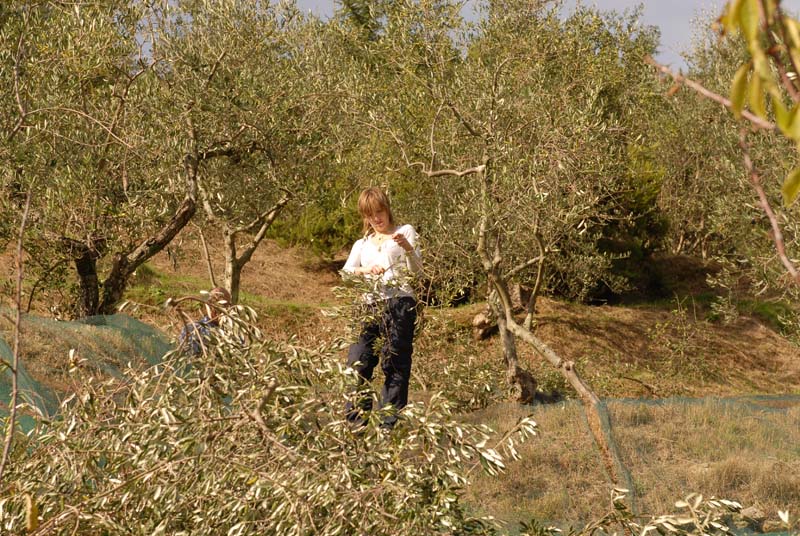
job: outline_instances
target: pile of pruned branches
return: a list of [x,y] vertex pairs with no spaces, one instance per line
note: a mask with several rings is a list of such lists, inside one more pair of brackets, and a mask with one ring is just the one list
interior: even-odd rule
[[[536,423],[524,418],[495,445],[487,444],[488,430],[459,423],[442,395],[406,408],[398,426],[388,434],[379,428],[380,414],[362,428],[352,428],[344,418],[344,405],[356,379],[341,364],[339,343],[309,349],[291,345],[279,346],[266,340],[255,326],[255,313],[241,306],[229,314],[198,357],[178,352],[166,356],[163,364],[142,372],[130,371],[126,381],[93,382],[88,376],[78,392],[62,404],[60,418],[44,422],[28,436],[18,435],[0,495],[0,522],[3,532],[45,534],[101,533],[152,534],[375,534],[492,533],[491,520],[473,518],[465,511],[459,496],[470,471],[480,466],[493,474],[502,470],[504,456],[515,456],[514,442],[535,433]],[[75,362],[73,374],[81,375],[81,363]]]

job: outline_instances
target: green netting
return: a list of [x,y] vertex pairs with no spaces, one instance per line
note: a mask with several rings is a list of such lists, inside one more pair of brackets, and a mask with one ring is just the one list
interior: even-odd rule
[[534,519],[565,529],[599,519],[609,508],[609,497],[612,487],[628,488],[627,502],[644,520],[655,514],[677,513],[674,503],[692,493],[738,501],[745,507],[755,507],[767,517],[755,531],[742,526],[733,531],[740,535],[765,534],[784,535],[777,514],[778,510],[789,510],[794,518],[800,504],[800,395],[755,395],[737,397],[696,399],[674,398],[653,400],[637,399],[606,399],[599,404],[600,423],[609,447],[608,455],[618,481],[614,483],[591,432],[584,405],[574,400],[549,405],[523,406],[512,404],[499,404],[469,416],[466,420],[488,424],[498,430],[508,429],[520,417],[531,414],[540,426],[541,435],[518,447],[522,459],[508,463],[508,472],[498,479],[475,475],[467,499],[478,514],[491,514],[506,522],[509,534],[514,534],[519,522]]
[[[23,429],[30,429],[34,423],[31,419],[37,412],[50,417],[54,416],[62,399],[74,390],[75,377],[70,374],[70,351],[74,350],[74,361],[79,361],[82,371],[99,378],[122,377],[128,367],[141,368],[159,363],[163,355],[172,348],[168,338],[157,329],[124,314],[107,316],[96,316],[69,322],[24,315],[21,321],[22,347],[18,379],[21,399],[32,407],[33,411],[22,415],[20,421]],[[12,351],[7,342],[12,340],[13,324],[11,320],[13,313],[7,310],[0,310],[0,357],[8,362],[12,361]],[[0,412],[6,415],[11,391],[11,371],[5,367],[0,376]]]
[[[49,396],[52,395],[30,376],[22,363],[18,363],[17,367],[18,371],[17,381],[20,400],[36,408],[45,414],[50,414],[55,412],[57,408],[57,401]],[[6,368],[0,378],[0,411],[5,417],[11,399],[12,389],[12,375],[10,370]],[[18,416],[18,421],[23,430],[31,430],[35,425],[35,421],[32,415],[21,412]],[[13,357],[13,351],[4,340],[0,339],[0,357],[10,363]]]
[[[608,415],[603,424],[620,472],[627,481],[636,510],[642,513],[671,511],[675,498],[674,493],[697,491],[707,497],[715,496],[733,499],[746,506],[753,505],[772,517],[779,509],[795,510],[800,503],[800,395],[755,395],[738,397],[693,399],[675,398],[652,400],[630,399],[604,401],[603,409]],[[781,533],[772,519],[758,531]],[[670,496],[663,490],[676,490]]]
[[151,365],[155,365],[161,362],[163,355],[172,349],[169,339],[163,333],[152,326],[141,322],[134,318],[123,314],[105,315],[88,317],[80,321],[82,324],[107,328],[112,331],[120,333],[127,338],[125,342],[132,346],[137,356],[143,358]]

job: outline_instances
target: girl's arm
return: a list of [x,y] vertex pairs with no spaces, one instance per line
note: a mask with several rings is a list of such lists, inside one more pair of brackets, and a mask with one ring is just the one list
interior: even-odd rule
[[355,243],[345,264],[342,270],[345,274],[364,275],[370,274],[375,275],[379,275],[386,271],[384,267],[377,265],[363,266],[362,252],[366,239],[360,239]]
[[351,274],[362,274],[361,267],[361,252],[364,240],[359,238],[354,244],[346,262],[342,269],[343,272]]
[[405,256],[407,268],[413,273],[420,273],[423,268],[422,264],[421,253],[417,245],[417,235],[415,229],[410,225],[405,225],[403,230],[395,234],[393,238],[398,245],[406,252]]

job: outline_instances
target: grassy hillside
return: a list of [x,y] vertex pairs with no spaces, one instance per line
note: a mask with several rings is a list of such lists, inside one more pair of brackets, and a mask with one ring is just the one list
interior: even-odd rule
[[[539,381],[540,388],[559,403],[530,407],[511,403],[504,382],[500,342],[496,336],[479,342],[472,337],[471,320],[485,304],[440,309],[428,307],[416,344],[411,400],[424,400],[441,389],[460,404],[465,420],[507,429],[521,416],[532,412],[540,426],[541,436],[523,447],[523,459],[512,463],[505,475],[495,478],[477,475],[467,495],[478,512],[491,513],[511,524],[534,517],[556,522],[587,520],[601,516],[609,506],[612,486],[631,487],[633,505],[641,514],[667,512],[675,501],[690,492],[727,497],[763,509],[774,526],[777,511],[800,503],[799,398],[787,398],[785,411],[773,411],[739,398],[752,395],[800,395],[800,363],[796,343],[780,334],[777,313],[782,305],[769,302],[740,302],[738,317],[723,323],[709,306],[712,297],[695,262],[669,260],[677,271],[666,278],[672,298],[613,306],[590,306],[542,298],[535,332],[564,358],[576,361],[581,374],[601,397],[612,400],[627,399],[631,402],[609,402],[608,415],[612,428],[606,432],[617,448],[626,482],[612,482],[594,445],[583,409],[559,374],[530,348],[519,346],[521,360]],[[346,335],[345,324],[322,313],[338,302],[330,289],[337,284],[336,263],[320,264],[301,250],[284,249],[268,242],[244,273],[243,301],[260,312],[262,324],[275,339],[284,340],[292,335],[307,343]],[[131,288],[129,299],[142,301],[141,314],[175,332],[174,320],[153,308],[163,296],[194,292],[208,287],[205,263],[160,257],[149,266],[148,275]],[[184,243],[187,260],[194,245],[189,236]],[[728,403],[714,402],[720,397],[730,397]]]
[[[511,401],[504,382],[500,342],[496,336],[480,341],[472,337],[471,320],[484,304],[442,309],[427,308],[415,348],[411,400],[426,401],[434,392],[443,391],[457,403],[465,421],[487,424],[502,431],[523,415],[534,414],[542,434],[521,448],[522,457],[497,479],[475,473],[466,497],[477,512],[492,514],[516,527],[515,522],[535,518],[556,522],[580,522],[599,517],[610,507],[610,490],[615,486],[630,487],[634,509],[641,514],[666,513],[678,499],[693,491],[756,505],[767,514],[767,529],[777,521],[776,511],[800,504],[800,396],[787,396],[777,411],[766,402],[744,397],[755,395],[800,395],[800,363],[795,342],[779,334],[768,313],[776,309],[771,303],[743,304],[738,318],[727,323],[714,319],[706,290],[678,276],[671,299],[615,306],[592,306],[541,299],[535,332],[564,358],[576,361],[580,374],[608,404],[609,438],[615,445],[625,482],[613,482],[591,438],[583,408],[560,376],[531,349],[520,345],[520,359],[555,403],[525,407]],[[322,263],[301,249],[286,249],[267,241],[244,271],[242,301],[259,312],[261,326],[274,340],[290,340],[307,346],[347,335],[345,323],[324,313],[339,303],[331,289],[337,284],[336,263]],[[207,268],[194,237],[188,234],[170,254],[161,254],[139,271],[126,296],[125,311],[175,336],[183,325],[180,316],[162,306],[167,297],[194,295],[210,287]],[[215,259],[214,273],[221,274],[220,259]],[[197,314],[189,305],[185,313]]]
[[[695,264],[668,259],[663,264],[675,266],[679,273],[666,277],[668,298],[622,305],[586,305],[540,298],[535,330],[562,358],[577,362],[581,374],[601,397],[663,398],[673,396],[730,396],[742,394],[800,393],[800,362],[795,341],[780,334],[779,312],[787,305],[770,301],[738,303],[739,316],[723,323],[709,306],[712,298]],[[345,336],[344,323],[323,313],[339,303],[331,288],[338,285],[337,262],[323,262],[300,248],[284,248],[267,240],[244,270],[241,302],[258,310],[261,324],[276,340]],[[471,319],[485,307],[480,303],[453,308],[427,308],[415,348],[416,388],[422,392],[427,387],[419,379],[434,377],[443,369],[471,362],[489,374],[500,373],[501,352],[498,337],[476,342],[471,335]],[[128,293],[126,309],[176,335],[181,319],[163,308],[165,298],[196,294],[211,287],[208,270],[194,236],[187,233],[170,255],[161,254],[139,271]],[[541,389],[572,396],[558,374],[531,349],[520,345],[521,359],[538,379]],[[222,272],[221,258],[212,258],[217,278]]]

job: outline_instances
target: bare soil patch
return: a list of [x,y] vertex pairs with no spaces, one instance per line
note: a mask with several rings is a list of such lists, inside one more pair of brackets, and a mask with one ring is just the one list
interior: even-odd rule
[[[258,248],[250,261],[243,270],[241,287],[245,293],[277,301],[289,301],[313,305],[332,301],[331,288],[339,281],[334,264],[321,262],[305,250],[297,247],[282,247],[273,240],[265,239]],[[169,274],[187,276],[200,280],[208,281],[207,286],[211,286],[207,265],[202,250],[199,234],[191,228],[184,232],[170,249],[155,256],[150,262],[155,268]],[[206,237],[217,282],[221,281],[224,260],[221,237],[212,235]]]

